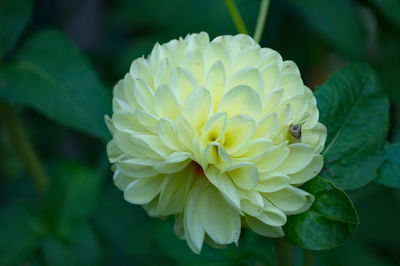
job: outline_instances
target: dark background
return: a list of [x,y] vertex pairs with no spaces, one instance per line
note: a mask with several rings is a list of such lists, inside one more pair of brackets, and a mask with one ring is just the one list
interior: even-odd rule
[[[194,255],[183,241],[179,240],[173,233],[173,219],[159,220],[148,217],[141,207],[124,202],[122,193],[114,186],[105,151],[105,141],[109,136],[100,139],[70,128],[68,122],[56,123],[51,115],[21,106],[18,111],[28,135],[50,178],[51,187],[41,199],[29,180],[28,175],[10,140],[10,134],[0,120],[0,265],[275,265],[276,258],[274,241],[256,235],[249,231],[244,231],[238,247],[232,245],[225,249],[219,250],[205,246],[201,255]],[[145,0],[38,0],[0,0],[0,45],[2,57],[0,69],[12,63],[29,40],[44,30],[55,29],[77,47],[89,68],[100,82],[98,86],[105,88],[109,105],[103,108],[110,113],[112,87],[129,69],[130,63],[136,58],[149,53],[156,42],[162,43],[190,33],[205,31],[213,38],[219,35],[232,34],[236,31],[222,0],[171,0],[167,1]],[[400,0],[367,0],[363,1],[341,0],[272,0],[261,45],[277,50],[285,60],[293,60],[299,65],[305,83],[312,89],[325,82],[331,74],[350,62],[366,61],[376,70],[391,99],[391,125],[389,141],[400,142]],[[314,265],[375,265],[400,265],[400,192],[374,183],[349,193],[359,213],[360,225],[353,238],[342,246],[328,251],[314,252]],[[250,33],[255,28],[260,0],[236,0]],[[25,26],[13,43],[6,43],[7,36],[18,31],[18,22],[23,15],[27,18]],[[62,66],[68,62],[61,50],[53,60]],[[79,78],[79,71],[65,80],[73,79],[77,87],[87,84]],[[44,61],[50,48],[38,50],[35,56]],[[49,40],[42,38],[43,43],[57,45],[49,34]],[[300,259],[303,253],[298,249],[295,255]],[[87,96],[96,98],[96,94]]]

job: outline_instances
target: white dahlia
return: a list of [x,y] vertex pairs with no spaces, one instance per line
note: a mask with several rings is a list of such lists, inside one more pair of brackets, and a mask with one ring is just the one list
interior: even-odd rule
[[149,215],[156,217],[175,216],[175,231],[178,236],[186,240],[192,251],[200,253],[204,239],[220,245],[238,242],[242,223],[259,234],[270,237],[280,237],[284,235],[282,228],[288,216],[306,211],[313,202],[313,196],[297,187],[316,176],[323,164],[322,150],[326,139],[326,128],[318,122],[319,114],[313,94],[303,83],[297,66],[291,61],[284,61],[277,52],[268,48],[262,48],[250,37],[245,35],[221,36],[210,41],[207,33],[189,35],[184,39],[174,40],[162,45],[156,44],[148,58],[140,58],[133,61],[130,70],[114,89],[112,118],[105,118],[113,137],[107,147],[109,159],[113,163],[114,181],[117,187],[124,191],[124,197],[130,203],[142,205]]

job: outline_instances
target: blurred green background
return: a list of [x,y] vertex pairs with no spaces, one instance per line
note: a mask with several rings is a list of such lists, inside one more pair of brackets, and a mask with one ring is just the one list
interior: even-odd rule
[[[212,38],[220,35],[237,33],[222,0],[158,0],[0,0],[0,98],[14,105],[24,128],[50,179],[50,185],[45,194],[40,195],[35,188],[13,144],[13,135],[7,128],[7,112],[0,112],[0,265],[258,265],[276,265],[275,241],[260,237],[249,231],[244,231],[241,237],[239,247],[232,246],[219,250],[205,246],[201,255],[194,255],[183,241],[179,240],[173,233],[173,218],[165,221],[149,218],[141,208],[125,202],[122,193],[113,185],[112,175],[105,151],[105,144],[110,138],[103,121],[103,114],[110,113],[112,87],[128,70],[133,59],[149,53],[156,41],[161,43],[193,32],[206,31]],[[366,61],[376,70],[391,99],[391,125],[389,141],[400,142],[400,0],[334,0],[271,0],[267,22],[261,44],[279,51],[285,60],[293,60],[299,65],[305,83],[313,89],[346,64],[355,61]],[[327,251],[314,252],[314,265],[344,266],[351,265],[400,265],[400,191],[374,183],[349,193],[359,213],[360,225],[354,237],[343,246]],[[260,0],[236,0],[237,4],[250,32],[255,27]],[[296,249],[296,257],[301,258],[302,250]],[[39,86],[44,93],[36,93]]]

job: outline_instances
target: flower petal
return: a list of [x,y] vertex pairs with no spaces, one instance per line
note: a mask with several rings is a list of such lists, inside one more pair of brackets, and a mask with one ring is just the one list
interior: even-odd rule
[[181,116],[181,115],[177,117],[175,124],[177,135],[181,144],[188,150],[186,151],[191,151],[192,149],[192,145],[194,137],[196,136],[196,132],[183,116]]
[[266,193],[265,196],[276,206],[287,214],[291,215],[301,213],[305,211],[313,204],[314,196],[305,191],[292,186],[288,186],[276,192]]
[[127,160],[123,160],[116,162],[117,169],[123,174],[130,177],[139,178],[144,178],[153,176],[159,174],[154,169],[152,166],[155,162],[156,161],[144,158],[132,158]]
[[230,118],[231,117],[240,114],[244,115],[256,116],[260,114],[261,108],[261,101],[258,93],[253,89],[247,86],[238,86],[231,89],[222,97],[219,108],[219,112],[226,112]]
[[172,92],[175,96],[179,105],[183,106],[183,105],[186,100],[188,96],[197,85],[197,82],[193,74],[188,71],[187,71],[182,68],[178,67],[179,68],[175,68],[172,72],[172,75],[170,83],[170,88]]
[[190,71],[193,75],[196,80],[200,83],[204,83],[204,71],[203,60],[202,56],[198,50],[193,50],[188,53],[185,56],[180,66],[184,69],[189,69]]
[[208,179],[214,186],[218,188],[220,192],[224,195],[226,200],[231,203],[231,205],[235,207],[238,210],[240,210],[240,199],[237,190],[230,177],[228,177],[225,173],[221,173],[216,167],[210,166],[205,173],[205,174]]
[[216,62],[220,62],[222,63],[224,67],[230,66],[229,61],[230,63],[230,59],[226,49],[225,49],[221,43],[217,43],[213,41],[212,42],[206,49],[204,53],[204,65],[205,69],[210,69]]
[[198,254],[200,253],[203,244],[205,233],[200,217],[199,202],[203,194],[202,193],[205,187],[208,183],[203,179],[197,179],[197,182],[193,185],[186,202],[183,220],[183,224],[186,240],[188,244],[192,251]]
[[125,200],[131,203],[136,204],[145,204],[149,202],[158,195],[161,189],[161,185],[165,176],[163,175],[157,175],[157,176],[141,179],[136,180],[129,184],[126,188],[124,192],[124,196]]
[[315,154],[313,157],[311,162],[303,169],[293,174],[290,174],[290,183],[293,184],[302,184],[308,181],[317,175],[321,170],[323,166],[323,156],[319,155],[320,154]]
[[253,89],[258,92],[262,92],[263,90],[263,79],[259,71],[254,67],[244,67],[246,68],[242,68],[237,72],[235,73],[228,79],[227,84],[227,88],[228,90],[235,87],[242,85],[247,86]]
[[288,146],[289,150],[289,154],[285,161],[279,166],[275,169],[274,170],[275,172],[279,172],[287,174],[291,174],[299,171],[306,167],[311,161],[313,157],[313,152],[310,146],[302,143],[295,143]]
[[260,172],[265,172],[270,171],[275,168],[279,166],[286,159],[289,154],[289,150],[286,142],[285,142],[281,144],[273,147],[269,153],[256,162],[256,166],[257,166]]
[[175,128],[173,122],[169,119],[168,119],[163,118],[158,121],[157,125],[157,129],[158,135],[159,135],[162,142],[168,147],[173,150],[179,150],[180,148],[180,143],[178,138],[177,137],[176,129]]
[[273,135],[276,131],[278,126],[278,119],[276,113],[273,113],[266,116],[257,124],[256,129],[254,134],[254,138],[268,138]]
[[270,174],[265,176],[261,175],[260,180],[257,185],[255,189],[261,192],[273,192],[281,189],[289,184],[291,180],[288,176],[281,174]]
[[232,165],[224,171],[228,172],[227,173],[232,179],[235,184],[239,187],[245,189],[252,189],[256,186],[259,179],[258,171],[255,165],[250,163],[238,163],[233,165]]
[[203,227],[212,240],[219,244],[227,244],[238,241],[241,228],[240,217],[239,213],[231,206],[227,203],[216,188],[209,184],[202,193],[199,205],[200,216]]
[[210,117],[210,118],[202,129],[201,142],[203,145],[207,145],[208,143],[221,140],[222,137],[226,127],[226,122],[227,118],[225,113],[217,113]]
[[304,143],[310,145],[313,149],[314,154],[315,153],[321,153],[324,147],[327,135],[327,131],[326,127],[322,124],[321,123],[317,123],[315,127],[310,129],[302,130],[302,139],[301,137],[302,143]]
[[184,106],[183,113],[185,117],[191,124],[194,129],[199,132],[202,127],[204,126],[208,119],[212,109],[212,104],[211,97],[209,93],[206,89],[202,88],[197,88],[191,92],[186,101]]
[[245,215],[245,220],[247,224],[250,228],[251,229],[258,234],[268,237],[274,237],[276,238],[284,236],[284,232],[280,226],[271,226],[267,224],[266,224],[254,217]]
[[213,102],[214,112],[216,111],[219,104],[224,91],[225,91],[225,72],[224,67],[221,61],[217,61],[211,68],[208,72],[207,74],[206,81],[206,87],[210,93]]
[[159,216],[165,216],[182,213],[188,193],[193,182],[193,176],[187,171],[181,171],[176,173],[167,175],[164,180],[160,194],[157,211]]
[[129,177],[125,175],[123,175],[120,171],[116,170],[114,173],[113,177],[113,181],[116,186],[121,190],[124,191],[127,186],[135,180],[135,178]]
[[266,92],[271,90],[272,88],[276,88],[279,80],[279,76],[280,74],[279,69],[277,64],[272,63],[265,66],[261,69],[261,73],[263,78],[264,84],[264,89]]
[[161,162],[158,162],[154,163],[153,167],[160,173],[169,174],[178,172],[185,168],[190,162],[191,160],[190,161],[191,154],[184,152],[173,152],[165,161]]
[[249,143],[241,150],[237,151],[234,155],[234,156],[241,157],[236,159],[250,160],[249,161],[258,159],[259,158],[270,152],[270,150],[273,144],[271,140],[265,139],[260,139],[262,138],[253,140]]
[[161,117],[165,117],[169,118],[174,119],[178,116],[180,112],[180,108],[177,100],[169,87],[165,85],[161,85],[155,92],[154,98],[155,110],[157,114]]
[[225,131],[223,146],[226,151],[234,156],[236,151],[240,151],[250,140],[253,136],[255,128],[255,121],[248,117],[242,115],[238,115],[233,117],[228,120],[227,125]]

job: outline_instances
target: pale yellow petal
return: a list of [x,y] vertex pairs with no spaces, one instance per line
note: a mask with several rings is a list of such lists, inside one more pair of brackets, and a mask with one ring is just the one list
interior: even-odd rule
[[202,193],[199,200],[199,211],[202,224],[205,230],[212,240],[219,244],[228,244],[237,241],[240,235],[241,226],[239,213],[231,206],[224,199],[216,188],[209,184]]
[[218,169],[216,167],[210,166],[205,173],[205,174],[208,179],[224,196],[227,201],[238,210],[240,211],[240,199],[237,190],[230,177],[223,173]]
[[261,93],[263,90],[263,79],[258,69],[254,67],[244,67],[246,68],[241,68],[238,72],[234,73],[228,80],[227,84],[227,88],[228,90],[235,87],[242,85],[247,86]]
[[296,143],[288,145],[289,151],[289,155],[281,165],[274,169],[275,172],[279,172],[287,174],[292,174],[301,170],[305,168],[311,161],[313,157],[313,152],[310,146],[306,144],[300,143]]
[[291,174],[290,175],[290,183],[293,184],[302,184],[308,181],[317,175],[321,170],[323,166],[323,156],[318,154],[314,154],[312,159],[310,163],[304,168],[298,172]]
[[161,189],[161,185],[165,176],[163,175],[157,175],[157,176],[141,179],[136,180],[132,182],[125,188],[124,195],[125,200],[131,203],[136,204],[145,204],[149,202],[158,195]]
[[169,118],[174,119],[180,114],[180,105],[179,105],[177,100],[169,87],[165,85],[163,85],[158,88],[155,93],[154,98],[155,109],[157,114],[161,117],[165,117]]
[[222,44],[215,42],[215,38],[206,49],[204,55],[204,65],[205,69],[210,69],[216,62],[220,61],[223,65],[225,67],[231,66],[230,65],[230,59],[226,49],[224,48]]
[[273,144],[269,139],[264,139],[258,138],[260,139],[255,139],[248,143],[243,149],[236,152],[235,155],[235,159],[252,161],[258,159],[262,157],[266,154],[269,153],[271,148],[272,148]]
[[241,115],[232,117],[228,120],[225,131],[224,138],[223,146],[226,151],[234,156],[236,151],[240,152],[241,149],[250,141],[253,136],[255,128],[255,121],[249,117]]
[[171,73],[173,69],[173,67],[170,62],[168,58],[164,58],[159,62],[158,63],[157,69],[154,75],[154,79],[155,89],[159,88],[161,86],[167,86],[170,82],[171,77]]
[[193,140],[197,134],[195,131],[186,119],[181,115],[179,115],[176,120],[175,124],[177,135],[181,144],[185,147],[187,151],[191,151],[192,150],[192,146]]
[[272,192],[277,191],[285,187],[289,184],[291,180],[288,176],[278,173],[267,174],[269,175],[262,174],[260,175],[260,179],[255,188],[257,190],[261,192]]
[[197,83],[196,79],[191,72],[185,70],[185,69],[178,67],[173,70],[170,84],[170,88],[180,106],[183,106],[188,96],[192,91],[193,89],[197,87]]
[[281,144],[273,147],[269,153],[256,162],[256,164],[260,172],[265,172],[270,171],[283,163],[289,154],[289,147],[288,149],[286,142]]
[[156,163],[154,162],[156,161],[144,158],[130,158],[132,159],[123,160],[116,162],[117,169],[123,174],[127,176],[137,178],[141,178],[150,177],[158,174],[158,172],[154,169],[152,165]]
[[202,127],[204,126],[208,119],[212,110],[212,104],[211,97],[209,93],[206,89],[202,88],[197,88],[191,92],[186,101],[183,110],[183,114],[195,130],[199,132]]
[[265,196],[277,207],[285,212],[286,214],[291,215],[301,213],[309,209],[312,204],[314,200],[314,196],[305,191],[292,186],[288,186],[276,192],[269,193],[265,193]]
[[261,101],[258,93],[253,89],[247,86],[238,86],[233,88],[226,93],[222,98],[220,103],[219,110],[221,112],[226,112],[228,115],[230,117],[241,114],[243,115],[258,116],[261,110]]
[[271,91],[271,89],[276,88],[278,84],[280,72],[277,64],[273,63],[271,64],[265,65],[261,70],[261,74],[263,78],[264,84],[264,91],[267,92]]
[[169,119],[162,118],[164,119],[160,119],[157,125],[157,129],[158,135],[159,135],[162,142],[168,147],[173,150],[178,150],[180,147],[180,142],[177,136],[177,133],[173,122]]
[[186,198],[189,192],[191,186],[193,182],[193,178],[188,171],[182,171],[176,173],[167,175],[164,180],[162,185],[162,189],[160,193],[160,197],[158,205],[158,211],[159,215],[164,216],[182,213],[185,204]]
[[220,102],[220,100],[225,90],[225,85],[226,79],[224,67],[221,61],[217,61],[211,68],[208,72],[207,74],[205,86],[209,90],[213,103],[213,110],[216,111]]
[[200,253],[203,244],[205,233],[205,231],[201,221],[199,206],[199,202],[203,194],[202,193],[204,189],[208,184],[204,179],[197,179],[197,182],[193,185],[186,202],[183,220],[183,224],[186,240],[188,244],[192,251],[198,254]]
[[137,179],[123,175],[120,171],[116,170],[114,173],[113,177],[113,181],[117,188],[118,188],[123,191],[124,191],[127,186],[131,183]]
[[190,52],[186,54],[180,66],[184,69],[190,69],[195,79],[200,83],[204,83],[205,79],[204,69],[203,62],[203,58],[199,51],[197,50],[191,50]]
[[281,227],[279,226],[271,226],[267,224],[266,224],[254,217],[250,216],[245,216],[245,220],[247,224],[250,228],[251,229],[258,234],[262,235],[262,236],[278,238],[279,237],[283,237],[284,233]]
[[160,173],[168,174],[172,173],[176,173],[182,170],[183,169],[190,163],[191,159],[191,154],[190,154],[186,152],[173,152],[165,161],[154,163],[153,167]]
[[261,119],[261,120],[257,125],[254,134],[254,138],[268,138],[273,135],[274,135],[278,127],[278,118],[276,114],[277,113],[273,113],[268,115]]
[[321,123],[317,123],[315,127],[310,129],[302,130],[302,142],[309,145],[313,148],[313,152],[316,153],[321,153],[324,147],[327,135],[327,131],[326,127],[322,124]]
[[254,164],[248,163],[246,163],[242,162],[244,163],[239,163],[231,165],[230,167],[225,170],[230,177],[231,177],[233,181],[238,187],[249,190],[254,188],[256,186],[259,179],[258,170]]

